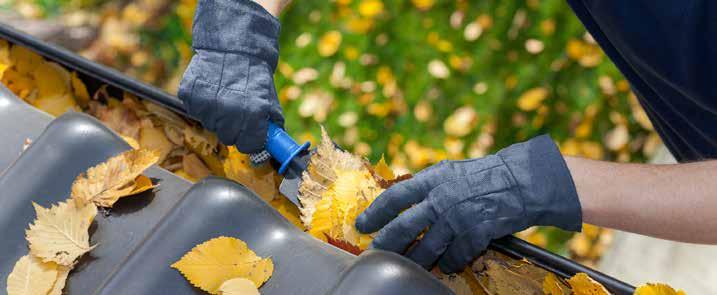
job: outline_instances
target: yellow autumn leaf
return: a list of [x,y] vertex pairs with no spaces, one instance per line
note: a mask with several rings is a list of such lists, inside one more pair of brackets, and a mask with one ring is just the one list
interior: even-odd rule
[[383,154],[379,162],[375,165],[374,169],[376,173],[384,179],[387,180],[394,180],[396,177],[393,171],[387,164],[383,156]]
[[6,70],[14,64],[10,58],[10,47],[9,43],[5,40],[0,40],[0,77],[2,77],[4,72]]
[[31,255],[25,255],[17,261],[11,273],[8,275],[6,289],[8,295],[25,295],[48,294],[52,287],[58,275],[57,264],[50,262],[43,262],[39,259]]
[[[86,173],[80,174],[73,183],[71,193],[73,199],[79,204],[83,204],[87,202],[92,202],[101,207],[111,207],[119,198],[131,195],[135,193],[138,186],[137,178],[141,173],[152,165],[156,163],[159,157],[154,151],[143,149],[127,151],[111,158],[106,161],[88,169]],[[147,180],[141,179],[143,181],[138,185],[146,187]]]
[[45,61],[45,62],[40,63],[32,73],[32,74],[36,82],[39,98],[48,97],[54,97],[70,93],[70,82],[71,78],[69,72],[61,66],[55,63]]
[[547,295],[570,295],[570,290],[560,283],[559,279],[554,273],[549,273],[545,276],[542,287],[543,289],[543,293]]
[[10,50],[10,58],[13,62],[18,73],[23,74],[30,74],[44,61],[41,56],[33,52],[28,49],[21,46],[12,46]]
[[528,90],[521,95],[518,100],[517,104],[518,108],[524,111],[531,111],[537,109],[541,104],[543,100],[547,98],[548,94],[548,90],[542,87],[533,88]]
[[53,116],[58,117],[68,111],[81,111],[81,110],[69,92],[64,94],[60,94],[48,96],[42,96],[38,98],[31,102],[32,105],[52,115]]
[[268,202],[273,200],[279,198],[278,184],[275,170],[266,164],[261,167],[253,167],[248,155],[240,153],[234,146],[227,147],[228,153],[226,158],[223,163],[223,168],[225,176],[246,186],[259,195],[264,200]]
[[340,32],[335,30],[333,30],[324,34],[320,39],[318,45],[318,51],[321,56],[326,57],[334,55],[337,51],[341,44],[342,40],[342,36]]
[[260,294],[257,287],[252,281],[245,278],[235,278],[226,281],[220,285],[218,294],[223,295],[258,295]]
[[681,290],[675,290],[670,286],[666,284],[658,283],[647,283],[647,284],[640,286],[635,290],[634,295],[685,295],[686,293]]
[[181,272],[191,284],[212,294],[217,294],[223,282],[237,277],[251,280],[258,289],[272,274],[274,266],[270,258],[260,258],[249,248],[245,242],[235,238],[220,236],[198,245],[171,266]]
[[371,236],[357,232],[354,226],[357,217],[383,190],[366,166],[367,162],[359,157],[337,149],[324,129],[322,127],[322,138],[315,155],[311,158],[307,173],[303,175],[302,182],[299,189],[299,199],[302,205],[300,209],[302,221],[312,235],[317,238],[326,241],[330,239],[347,243],[360,249],[366,249],[372,240]]
[[371,18],[382,13],[384,8],[383,2],[379,0],[364,0],[359,3],[359,8],[358,10],[360,15],[366,17]]
[[610,294],[608,290],[598,282],[589,277],[586,273],[578,273],[569,279],[567,281],[570,286],[572,290],[574,295],[608,295]]
[[33,202],[37,217],[26,231],[26,238],[29,243],[30,253],[46,262],[54,262],[58,264],[67,266],[71,265],[83,254],[91,250],[94,247],[89,245],[89,235],[88,230],[97,212],[96,206],[90,204],[78,205],[70,200],[53,205],[50,209],[44,208]]
[[72,267],[68,266],[64,266],[60,265],[57,269],[57,277],[53,285],[51,290],[46,294],[49,295],[63,295],[62,291],[66,285],[66,281],[68,277],[69,273],[72,269]]

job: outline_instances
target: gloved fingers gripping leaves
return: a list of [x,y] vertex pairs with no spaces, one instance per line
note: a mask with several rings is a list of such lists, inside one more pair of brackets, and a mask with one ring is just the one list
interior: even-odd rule
[[356,220],[356,228],[363,233],[371,233],[379,230],[399,215],[399,213],[413,205],[423,201],[427,194],[418,188],[422,181],[420,175],[410,179],[399,182],[390,187],[376,198],[371,204]]
[[391,222],[382,228],[372,242],[373,247],[402,254],[408,247],[420,234],[424,229],[434,223],[437,217],[435,212],[428,202],[421,202],[402,213]]
[[380,195],[358,219],[356,225],[359,230],[366,233],[381,229],[372,244],[376,248],[402,253],[424,228],[429,228],[422,239],[409,251],[407,256],[428,269],[438,261],[440,269],[449,272],[458,271],[473,260],[492,240],[524,229],[532,225],[554,225],[566,229],[580,228],[581,216],[579,203],[570,174],[557,148],[549,137],[541,136],[526,142],[513,145],[502,150],[496,155],[470,160],[444,162],[423,171],[410,180],[396,184]]

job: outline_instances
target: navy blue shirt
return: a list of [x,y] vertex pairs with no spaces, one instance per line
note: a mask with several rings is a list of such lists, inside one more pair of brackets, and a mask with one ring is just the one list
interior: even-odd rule
[[717,1],[703,0],[567,0],[587,29],[631,84],[632,88],[660,136],[676,159],[681,162],[717,158]]

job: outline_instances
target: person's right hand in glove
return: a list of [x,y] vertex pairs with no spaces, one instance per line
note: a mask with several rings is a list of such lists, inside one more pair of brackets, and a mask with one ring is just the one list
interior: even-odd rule
[[278,37],[281,23],[271,13],[278,13],[288,0],[261,0],[256,2],[247,0],[200,0],[197,5],[193,27],[192,44],[195,54],[186,70],[177,95],[182,100],[189,115],[201,122],[205,128],[216,133],[218,137],[224,144],[236,146],[238,150],[244,153],[255,153],[263,150],[266,139],[269,119],[282,127],[284,120],[274,85],[273,76],[278,60]]
[[449,273],[460,271],[483,251],[491,240],[517,232],[533,225],[553,225],[567,230],[578,231],[581,227],[581,207],[569,170],[553,141],[547,136],[541,136],[525,142],[513,145],[487,157],[460,161],[445,161],[422,171],[410,179],[397,183],[384,192],[357,218],[356,227],[360,232],[367,233],[379,231],[371,246],[403,254],[415,239],[427,228],[427,232],[414,247],[408,250],[407,256],[424,267],[431,268],[436,262],[442,271]]

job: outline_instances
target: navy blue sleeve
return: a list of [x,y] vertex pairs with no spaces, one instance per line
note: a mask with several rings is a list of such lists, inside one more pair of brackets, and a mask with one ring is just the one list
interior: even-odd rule
[[573,9],[591,34],[629,81],[645,110],[668,147],[679,161],[698,160],[717,156],[717,100],[714,96],[717,80],[714,70],[717,65],[717,31],[717,2],[705,0],[567,0]]

